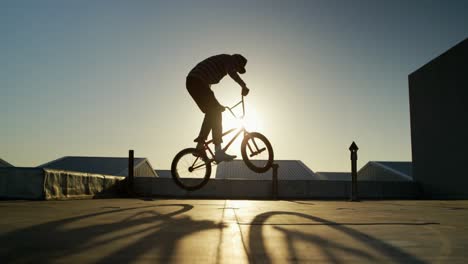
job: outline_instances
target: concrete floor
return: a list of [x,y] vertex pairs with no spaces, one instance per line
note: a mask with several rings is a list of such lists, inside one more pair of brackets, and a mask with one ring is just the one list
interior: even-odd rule
[[123,263],[131,262],[184,263],[283,263],[287,262],[360,263],[468,263],[468,201],[368,201],[356,203],[341,201],[271,201],[225,200],[109,199],[96,200],[44,201],[0,201],[0,258],[2,263]]

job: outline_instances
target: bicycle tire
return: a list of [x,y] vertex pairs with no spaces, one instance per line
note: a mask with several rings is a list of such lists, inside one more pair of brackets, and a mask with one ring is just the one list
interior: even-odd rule
[[[208,183],[211,173],[211,163],[209,160],[200,158],[195,156],[200,152],[194,148],[187,148],[179,152],[174,158],[171,165],[171,174],[174,181],[180,188],[190,191],[193,191],[199,189]],[[191,173],[190,168],[185,161],[184,165],[181,161],[186,159],[189,160],[193,160],[193,162],[199,162],[202,169],[204,164],[205,168],[205,172],[200,175],[203,177],[194,178],[190,178],[180,177],[187,172],[181,170],[187,169],[188,172]]]
[[[263,173],[269,170],[272,166],[274,160],[274,156],[273,149],[271,144],[265,136],[257,132],[251,132],[246,135],[243,140],[241,146],[241,151],[242,157],[244,161],[248,168],[255,172],[259,173]],[[258,160],[255,162],[247,152],[248,149],[251,150],[251,146],[249,147],[247,146],[252,145],[248,142],[251,141],[255,145],[259,140],[262,142],[268,152],[267,159],[262,161]],[[257,142],[254,141],[257,140]]]

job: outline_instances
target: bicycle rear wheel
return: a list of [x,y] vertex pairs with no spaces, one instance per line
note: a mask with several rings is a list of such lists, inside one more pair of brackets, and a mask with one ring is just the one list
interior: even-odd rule
[[265,136],[261,134],[256,132],[252,132],[247,134],[244,138],[241,145],[241,151],[242,157],[245,163],[249,168],[255,172],[259,173],[263,173],[269,170],[273,163],[274,158],[273,149],[271,144]]
[[171,169],[172,178],[178,186],[186,190],[192,191],[199,189],[205,185],[208,181],[210,177],[211,171],[211,163],[207,159],[203,159],[200,157],[198,157],[199,152],[194,148],[188,148],[179,152],[174,158],[172,162]]

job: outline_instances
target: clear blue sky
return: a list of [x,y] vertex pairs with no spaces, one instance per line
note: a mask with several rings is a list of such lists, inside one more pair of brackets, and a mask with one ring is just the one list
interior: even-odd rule
[[[155,168],[168,169],[173,156],[182,148],[192,146],[203,117],[185,89],[185,76],[196,63],[209,56],[221,53],[240,53],[248,58],[247,73],[242,76],[252,91],[247,100],[247,109],[257,119],[252,126],[272,141],[277,159],[300,159],[315,171],[349,171],[349,146],[354,139],[359,147],[359,168],[370,160],[411,160],[411,147],[407,75],[468,36],[468,1],[183,1],[43,1],[1,1],[0,6],[0,96],[0,157],[17,166],[35,166],[59,157],[71,155],[98,156],[126,156],[128,149],[134,149],[137,156],[147,157]],[[240,88],[227,77],[213,88],[222,104],[229,105],[239,100]]]

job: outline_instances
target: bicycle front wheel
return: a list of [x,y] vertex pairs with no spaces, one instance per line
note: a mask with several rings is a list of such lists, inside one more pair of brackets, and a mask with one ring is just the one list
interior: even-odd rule
[[171,171],[172,177],[176,184],[183,189],[191,191],[199,189],[205,185],[208,181],[210,177],[211,171],[211,163],[207,159],[203,159],[199,156],[199,152],[194,148],[188,148],[181,151],[174,157],[171,167]]
[[269,170],[273,163],[274,158],[273,149],[271,144],[265,136],[261,134],[256,132],[252,132],[247,134],[244,138],[241,145],[241,151],[242,157],[245,163],[249,168],[255,172],[259,173],[263,173]]

